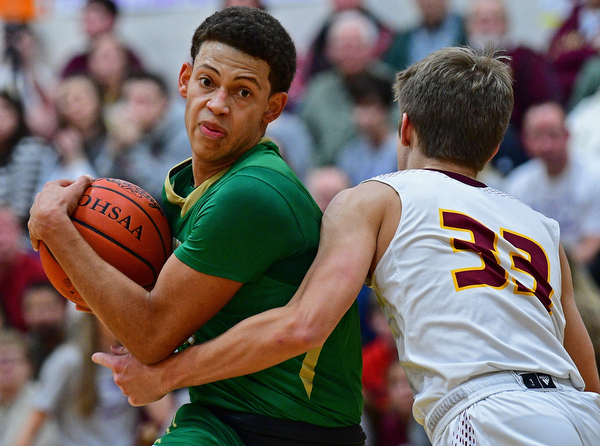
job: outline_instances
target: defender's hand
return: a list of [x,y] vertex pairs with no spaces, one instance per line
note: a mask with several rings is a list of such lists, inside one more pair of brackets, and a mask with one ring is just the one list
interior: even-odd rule
[[167,392],[161,390],[161,368],[159,364],[153,365],[145,365],[137,360],[123,347],[112,347],[112,354],[99,352],[92,355],[92,360],[98,364],[111,369],[115,383],[120,387],[122,391],[128,398],[130,404],[134,406],[143,406],[159,400],[165,396]]

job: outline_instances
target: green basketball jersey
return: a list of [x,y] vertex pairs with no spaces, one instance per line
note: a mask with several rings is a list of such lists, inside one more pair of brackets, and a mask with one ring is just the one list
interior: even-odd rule
[[[169,174],[165,186],[164,202],[176,246],[174,253],[180,260],[200,272],[241,282],[243,286],[225,307],[195,333],[195,343],[204,342],[221,334],[242,320],[269,309],[285,305],[293,296],[316,255],[319,239],[321,212],[307,190],[281,157],[275,144],[264,139],[228,169],[195,188],[190,160],[174,167]],[[217,406],[234,411],[256,413],[266,416],[307,422],[323,426],[346,426],[360,423],[362,407],[361,376],[362,369],[358,309],[354,303],[322,347],[257,373],[190,388],[191,401],[205,406]]]

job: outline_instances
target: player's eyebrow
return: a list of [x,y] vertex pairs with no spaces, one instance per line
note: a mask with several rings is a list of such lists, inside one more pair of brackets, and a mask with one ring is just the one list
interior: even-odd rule
[[[256,77],[249,75],[239,75],[234,78],[234,80],[246,80],[256,85],[259,90],[262,91],[262,87],[256,78]],[[204,63],[199,66],[212,71],[213,71],[219,76],[221,75],[220,71],[215,67],[211,65],[208,63]]]
[[239,80],[246,80],[256,85],[258,89],[262,91],[262,88],[258,81],[257,81],[255,77],[251,76],[246,76],[240,75],[242,76],[238,76],[234,79]]

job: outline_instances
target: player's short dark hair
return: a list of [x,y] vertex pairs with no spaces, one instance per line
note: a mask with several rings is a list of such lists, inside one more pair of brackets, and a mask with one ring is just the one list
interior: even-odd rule
[[401,113],[406,113],[410,119],[418,136],[421,150],[427,157],[447,160],[481,170],[503,138],[508,126],[513,106],[512,78],[507,57],[491,51],[480,53],[469,47],[453,47],[439,50],[397,74],[394,88]]
[[93,4],[97,4],[101,6],[112,16],[116,18],[119,14],[119,10],[117,4],[112,0],[88,0],[86,4],[88,5]]
[[259,9],[243,6],[227,8],[216,12],[205,20],[196,30],[192,39],[191,52],[192,61],[196,57],[202,44],[207,41],[220,42],[266,62],[270,67],[269,79],[271,86],[271,93],[288,91],[296,71],[296,51],[295,46],[290,36],[278,20],[266,12]]
[[133,81],[149,81],[154,83],[159,89],[164,96],[169,96],[170,92],[164,77],[157,73],[149,71],[141,70],[139,71],[135,71],[126,78],[126,82]]

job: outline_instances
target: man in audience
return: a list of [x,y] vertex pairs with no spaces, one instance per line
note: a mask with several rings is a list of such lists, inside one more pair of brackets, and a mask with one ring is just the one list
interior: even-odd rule
[[407,30],[396,35],[389,49],[383,56],[383,60],[397,70],[401,70],[425,57],[431,53],[444,47],[466,44],[466,38],[463,20],[460,16],[451,12],[449,2],[445,0],[417,0],[417,5],[421,13],[421,20],[419,24]]
[[352,186],[347,174],[342,169],[332,166],[325,166],[309,170],[306,181],[306,186],[309,191],[322,211],[326,209],[331,200],[341,191]]
[[365,0],[330,0],[332,11],[319,29],[310,45],[307,57],[304,63],[305,68],[303,72],[297,73],[306,81],[318,73],[332,68],[333,65],[326,52],[328,34],[333,23],[336,19],[337,14],[344,11],[353,10],[359,12],[373,24],[377,29],[377,40],[374,50],[375,57],[382,55],[385,50],[389,47],[393,37],[393,30],[382,21],[367,8]]
[[514,104],[509,128],[498,153],[491,163],[504,175],[514,168],[528,159],[519,139],[519,135],[522,125],[523,114],[531,105],[553,100],[560,101],[561,97],[560,87],[557,75],[553,68],[545,56],[534,51],[526,46],[518,44],[513,40],[510,34],[508,13],[504,0],[475,0],[472,5],[467,18],[468,44],[473,47],[482,50],[489,46],[506,53],[513,77]]
[[316,166],[335,163],[336,157],[342,146],[357,135],[352,118],[353,103],[348,87],[348,82],[352,77],[365,73],[393,81],[393,71],[374,58],[374,50],[377,40],[377,27],[357,11],[349,10],[338,13],[329,30],[327,41],[327,52],[334,67],[315,76],[308,84],[298,112],[311,132],[315,142],[314,162]]
[[346,144],[337,158],[336,162],[349,176],[353,186],[372,177],[397,170],[397,154],[396,150],[397,128],[392,119],[394,108],[392,108],[393,100],[392,84],[386,80],[365,74],[354,77],[349,84],[350,93],[354,103],[352,117],[358,135]]
[[560,227],[562,244],[574,261],[584,265],[588,264],[600,253],[600,171],[594,163],[590,163],[569,148],[569,134],[565,124],[565,114],[562,105],[552,102],[532,106],[525,114],[523,124],[523,142],[528,154],[532,159],[514,170],[507,178],[504,189],[541,213],[558,221]]

